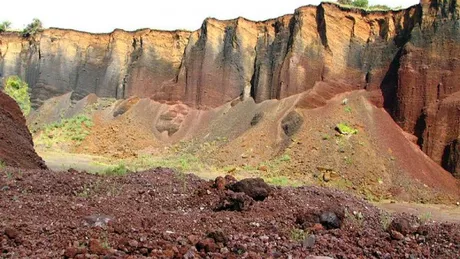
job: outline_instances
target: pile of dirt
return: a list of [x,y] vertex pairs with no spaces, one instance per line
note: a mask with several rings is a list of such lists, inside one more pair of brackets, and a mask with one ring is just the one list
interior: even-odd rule
[[28,129],[23,115],[17,103],[7,95],[0,91],[0,162],[8,166],[32,169],[46,169],[45,163],[35,152],[31,135]]
[[[220,178],[215,181],[205,181],[194,176],[181,174],[164,168],[123,176],[98,176],[75,172],[24,171],[7,174],[0,170],[0,247],[1,257],[12,258],[54,258],[63,256],[67,258],[90,258],[107,255],[111,258],[141,258],[149,256],[155,258],[305,258],[309,255],[326,256],[338,258],[456,258],[460,251],[460,225],[423,223],[409,215],[388,215],[364,201],[342,192],[318,187],[284,188],[266,186],[259,178],[237,183],[232,177]],[[232,204],[237,206],[220,206]]]

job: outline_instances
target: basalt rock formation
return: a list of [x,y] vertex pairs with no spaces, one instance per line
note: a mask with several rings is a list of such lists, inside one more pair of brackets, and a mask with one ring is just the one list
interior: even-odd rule
[[460,6],[458,0],[422,0],[420,4],[401,11],[372,12],[356,9],[346,9],[331,3],[301,7],[294,14],[260,22],[254,22],[241,18],[225,21],[207,18],[200,29],[194,32],[180,31],[166,32],[146,29],[133,32],[117,30],[109,34],[94,34],[62,29],[49,29],[31,38],[24,38],[12,33],[0,34],[0,76],[17,74],[25,78],[32,88],[32,99],[36,107],[48,98],[72,91],[72,99],[80,99],[91,93],[104,97],[128,98],[132,96],[150,97],[157,101],[180,102],[199,109],[216,107],[238,98],[252,98],[257,102],[288,97],[311,89],[319,81],[344,82],[357,88],[379,93],[384,106],[402,128],[418,137],[418,144],[432,159],[454,174],[459,174],[460,149],[459,145],[460,123],[459,79],[460,35],[458,22]]
[[16,102],[7,95],[0,91],[0,160],[3,165],[29,169],[46,169],[45,163],[35,152],[31,135],[26,126],[25,120],[19,107]]

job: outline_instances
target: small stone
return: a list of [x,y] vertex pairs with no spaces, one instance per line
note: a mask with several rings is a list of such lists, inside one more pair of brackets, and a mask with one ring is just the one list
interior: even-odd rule
[[259,166],[258,169],[260,171],[267,172],[269,168],[267,167],[269,166],[263,165]]
[[315,235],[311,235],[309,236],[302,242],[302,246],[305,248],[310,248],[314,246],[316,242],[316,237]]
[[139,244],[138,241],[134,240],[129,240],[128,243],[128,245],[134,248],[137,248]]
[[102,255],[106,254],[106,249],[101,245],[99,240],[93,239],[91,239],[89,243],[89,251],[91,254],[95,254]]
[[226,244],[228,240],[228,239],[224,233],[220,231],[216,231],[208,233],[207,237],[210,238],[211,238],[217,243],[221,243]]
[[456,205],[459,206],[460,206],[460,202],[457,202]]
[[5,235],[9,238],[12,239],[16,239],[18,238],[19,234],[17,230],[13,228],[7,227],[4,231]]
[[189,242],[193,245],[196,245],[198,243],[199,239],[199,237],[195,235],[189,235],[187,238]]
[[331,173],[330,171],[326,171],[323,175],[323,179],[325,182],[329,182],[331,179]]
[[314,226],[309,229],[312,231],[320,231],[324,230],[324,229],[323,225],[319,224],[320,223],[316,223],[313,225]]
[[64,257],[67,258],[74,258],[78,253],[78,249],[75,247],[70,247],[66,249],[64,253]]
[[269,239],[269,237],[265,235],[263,235],[258,238],[263,241],[268,241]]
[[404,235],[397,231],[393,230],[391,230],[390,233],[391,237],[396,240],[400,240],[404,239]]
[[215,179],[214,187],[219,190],[225,190],[226,182],[226,180],[222,177],[220,176]]
[[197,243],[195,247],[196,247],[198,251],[213,252],[215,252],[217,249],[217,247],[215,243],[214,239],[210,238],[205,238],[207,239],[202,240]]

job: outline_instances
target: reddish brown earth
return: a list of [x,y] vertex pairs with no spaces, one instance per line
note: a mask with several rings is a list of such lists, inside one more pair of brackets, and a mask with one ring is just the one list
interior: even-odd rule
[[[224,179],[220,179],[215,187],[214,182],[201,180],[192,175],[183,175],[169,170],[159,169],[122,176],[96,176],[77,172],[23,171],[8,168],[1,170],[0,223],[0,251],[5,258],[54,258],[58,257],[79,258],[125,258],[140,258],[148,256],[159,258],[304,258],[308,255],[330,256],[336,258],[456,258],[460,251],[460,225],[446,223],[424,224],[409,215],[388,216],[368,203],[341,192],[317,187],[285,188],[274,188],[265,192],[264,185],[257,183],[259,194],[270,195],[262,201],[256,201],[242,193],[234,193],[225,189]],[[225,204],[238,204],[243,211],[215,210]],[[254,180],[233,188],[228,184],[231,178],[227,178],[227,187],[244,191],[244,186],[254,187]],[[251,196],[260,197],[251,192]]]
[[17,103],[7,95],[0,91],[0,162],[2,162],[6,165],[20,168],[37,169],[45,169],[46,167],[44,162],[35,152],[31,134],[25,124],[26,123],[23,115]]

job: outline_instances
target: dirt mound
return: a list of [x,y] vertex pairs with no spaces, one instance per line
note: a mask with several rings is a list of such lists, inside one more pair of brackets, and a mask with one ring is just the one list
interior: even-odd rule
[[131,255],[136,258],[147,256],[155,258],[268,258],[304,258],[308,255],[329,256],[339,258],[455,258],[460,250],[460,225],[448,224],[424,224],[408,216],[394,216],[403,219],[394,221],[392,216],[383,213],[368,203],[341,192],[318,187],[286,188],[275,188],[264,201],[253,201],[245,211],[215,211],[216,206],[226,192],[215,187],[214,181],[203,181],[192,175],[185,175],[168,170],[158,169],[119,177],[104,177],[75,172],[64,172],[34,171],[13,172],[7,176],[1,172],[0,183],[2,194],[0,198],[0,250],[3,257],[15,257],[54,258],[58,257],[79,258],[85,255],[112,255],[114,259]]
[[26,126],[26,122],[20,109],[16,102],[8,96],[2,92],[0,92],[0,162],[1,162],[8,166],[32,169],[45,169],[46,167],[44,162],[35,152],[31,135]]

